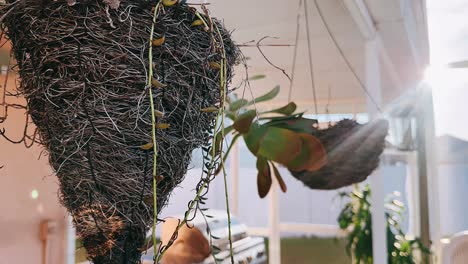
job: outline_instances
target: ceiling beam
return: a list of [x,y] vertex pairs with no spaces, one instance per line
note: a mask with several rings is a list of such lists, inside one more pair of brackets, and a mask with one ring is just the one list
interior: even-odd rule
[[412,1],[406,0],[400,0],[400,9],[404,27],[406,31],[406,35],[410,46],[415,65],[419,67],[423,64],[422,55],[419,48],[421,47],[420,42],[420,35],[418,34],[418,30],[416,18],[416,14],[413,9]]
[[377,33],[375,25],[367,7],[363,0],[343,0],[344,5],[357,25],[364,38],[368,41],[374,39]]
[[377,39],[377,43],[380,57],[386,72],[390,78],[394,86],[401,90],[404,88],[400,77],[396,70],[393,62],[390,58],[388,51],[385,46],[372,18],[366,4],[363,0],[343,0],[343,3],[358,27],[362,35],[366,41]]

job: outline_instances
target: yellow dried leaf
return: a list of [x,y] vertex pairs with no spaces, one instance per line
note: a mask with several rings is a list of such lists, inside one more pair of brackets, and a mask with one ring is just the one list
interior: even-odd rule
[[163,0],[162,2],[164,6],[171,6],[175,5],[178,1],[179,0]]
[[161,36],[163,37],[157,38],[152,40],[152,45],[155,46],[161,46],[165,41],[165,36]]
[[212,106],[213,107],[209,107],[201,109],[200,111],[206,113],[214,112],[218,112],[220,110],[216,107]]
[[164,178],[162,175],[159,175],[155,177],[155,179],[157,183],[161,182]]
[[160,82],[156,79],[154,78],[153,77],[151,82],[153,87],[159,88],[163,88],[167,87],[167,85]]
[[156,123],[156,128],[159,129],[168,129],[170,126],[170,124],[166,123],[158,123],[157,125]]
[[210,69],[211,68],[216,70],[220,70],[221,69],[221,65],[219,63],[215,62],[209,62]]
[[154,200],[152,195],[146,195],[145,197],[144,195],[143,202],[147,205],[152,205]]
[[142,149],[145,150],[149,150],[153,149],[154,145],[151,141],[150,143],[145,144],[139,147]]
[[193,21],[191,25],[191,26],[196,27],[194,26],[199,26],[204,25],[203,21],[199,19],[198,19],[194,21]]
[[164,113],[158,110],[155,110],[154,112],[156,117],[163,117],[164,115]]

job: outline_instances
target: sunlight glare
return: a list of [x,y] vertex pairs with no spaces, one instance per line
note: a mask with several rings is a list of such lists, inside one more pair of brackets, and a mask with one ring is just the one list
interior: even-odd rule
[[457,69],[449,68],[445,66],[436,66],[430,65],[432,66],[427,67],[424,74],[424,81],[432,87],[436,89],[439,89],[448,87],[452,87],[468,82],[468,78],[467,73],[468,69]]

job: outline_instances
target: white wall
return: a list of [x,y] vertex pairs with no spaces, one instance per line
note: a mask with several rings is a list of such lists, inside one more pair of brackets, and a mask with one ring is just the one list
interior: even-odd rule
[[[338,225],[336,220],[344,202],[338,197],[338,192],[352,189],[348,188],[332,191],[310,190],[297,180],[291,176],[287,170],[280,168],[280,172],[288,187],[287,193],[280,193],[280,217],[282,222],[323,224],[330,225]],[[240,152],[239,191],[239,219],[250,227],[268,227],[268,200],[259,198],[257,193],[255,159],[241,143]],[[188,171],[186,178],[180,187],[176,189],[169,202],[169,206],[162,211],[162,217],[182,215],[187,208],[187,202],[194,197],[194,188],[199,179],[201,171],[198,167]],[[406,166],[383,166],[382,170],[384,174],[386,195],[396,191],[402,194],[401,200],[406,203],[405,191],[406,187]],[[218,209],[225,209],[224,188],[222,176],[218,176],[211,185],[207,203],[207,208]],[[199,156],[194,154],[193,166],[197,166]],[[404,229],[407,230],[408,224],[407,213],[403,225]],[[300,234],[282,234],[286,235],[302,235]]]
[[[0,137],[0,166],[5,166],[0,171],[0,264],[32,264],[41,263],[41,243],[39,239],[39,225],[42,220],[49,219],[56,221],[57,225],[55,232],[51,235],[49,253],[48,264],[64,264],[65,240],[64,232],[66,224],[65,211],[59,203],[57,191],[58,187],[57,180],[53,175],[47,161],[47,157],[43,155],[39,160],[41,148],[37,146],[27,150],[24,145],[14,145]],[[15,139],[21,138],[25,115],[23,111],[10,109],[10,115],[6,124],[1,124],[0,128],[5,127],[9,136]],[[30,193],[37,189],[38,195],[37,199],[32,198]]]

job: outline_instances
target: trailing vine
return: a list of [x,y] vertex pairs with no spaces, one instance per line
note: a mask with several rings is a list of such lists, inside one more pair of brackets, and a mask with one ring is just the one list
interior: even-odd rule
[[[220,102],[219,106],[214,106],[199,110],[202,112],[217,112],[212,141],[210,146],[202,150],[208,155],[204,155],[204,160],[209,159],[209,162],[205,163],[202,177],[197,186],[197,191],[195,197],[189,203],[183,218],[179,223],[172,235],[170,241],[165,245],[161,245],[160,249],[156,258],[156,263],[158,263],[177,238],[179,230],[185,225],[189,225],[189,222],[195,218],[198,210],[206,220],[205,209],[200,207],[206,199],[205,195],[208,193],[209,185],[219,171],[223,172],[224,187],[226,202],[228,225],[228,236],[229,242],[231,263],[234,263],[233,252],[231,226],[231,221],[226,171],[224,166],[223,151],[223,142],[215,140],[221,137],[225,139],[225,106],[227,91],[227,68],[226,53],[224,47],[223,37],[217,25],[212,20],[204,6],[205,18],[198,12],[195,13],[198,19],[191,25],[204,25],[204,30],[211,32],[213,43],[215,49],[219,50],[220,59],[219,62],[210,62],[210,67],[219,70],[219,78]],[[212,248],[212,254],[216,261],[215,253],[221,250],[212,245],[211,239],[219,239],[212,235],[208,226],[207,231],[210,238],[210,244]]]
[[153,246],[154,252],[157,252],[157,241],[156,236],[157,214],[157,153],[156,126],[156,115],[154,102],[152,88],[153,78],[153,56],[152,52],[153,48],[153,41],[155,25],[160,6],[161,1],[158,1],[154,9],[152,25],[151,26],[149,45],[149,49],[148,80],[148,84],[151,112],[152,131],[151,133],[152,137],[153,159],[153,174],[152,172],[153,180],[153,223],[152,234]]

